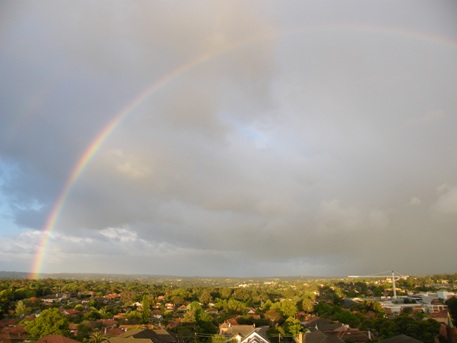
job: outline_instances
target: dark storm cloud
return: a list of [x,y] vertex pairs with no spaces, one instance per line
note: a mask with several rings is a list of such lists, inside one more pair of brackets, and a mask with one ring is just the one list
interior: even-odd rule
[[[0,70],[6,77],[1,83],[0,151],[2,204],[4,229],[17,238],[5,241],[0,265],[12,265],[12,251],[24,251],[13,264],[22,270],[32,255],[25,250],[39,240],[39,232],[79,159],[109,122],[151,84],[201,56],[209,56],[205,61],[176,75],[132,110],[101,145],[70,190],[48,244],[44,270],[131,272],[191,275],[279,275],[303,274],[320,275],[362,274],[397,269],[405,274],[452,271],[453,266],[444,262],[452,247],[456,217],[457,158],[450,147],[456,146],[456,88],[457,32],[451,12],[443,7],[420,2],[413,12],[408,3],[382,2],[369,7],[362,3],[316,2],[296,3],[295,11],[279,3],[214,2],[174,4],[164,3],[79,2],[71,6],[53,1],[38,5],[22,3],[7,10],[14,19],[2,23]],[[423,251],[442,251],[438,260]]]

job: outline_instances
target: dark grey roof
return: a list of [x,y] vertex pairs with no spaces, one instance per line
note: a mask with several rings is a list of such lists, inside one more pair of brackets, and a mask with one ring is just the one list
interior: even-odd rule
[[320,331],[313,331],[315,332],[310,332],[305,334],[304,341],[307,343],[342,343],[343,341],[337,337],[333,336],[326,335],[326,334]]
[[140,329],[135,329],[133,330],[129,330],[123,334],[110,340],[113,343],[144,343],[148,340],[153,343],[172,343],[178,341],[165,330],[161,329],[160,330]]
[[310,328],[316,328],[317,325],[317,330],[322,331],[331,331],[339,328],[344,324],[337,322],[332,322],[331,320],[324,318],[318,318],[316,319],[311,321],[306,324],[305,327]]
[[422,341],[416,339],[406,335],[402,334],[401,335],[395,336],[385,340],[383,340],[377,343],[422,343]]

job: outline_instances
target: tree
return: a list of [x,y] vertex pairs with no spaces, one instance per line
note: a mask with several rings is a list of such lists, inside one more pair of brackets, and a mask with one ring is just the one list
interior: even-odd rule
[[22,300],[21,300],[17,302],[15,312],[17,316],[23,316],[28,314],[32,312],[32,310],[31,308],[26,306]]
[[226,303],[226,309],[229,313],[238,314],[242,314],[244,313],[246,308],[246,304],[237,300],[233,299],[229,299]]
[[314,301],[308,297],[305,297],[302,301],[302,309],[306,312],[311,313],[314,309]]
[[265,311],[269,310],[273,304],[271,300],[269,299],[268,299],[263,303],[262,308],[262,310]]
[[109,342],[108,336],[103,335],[99,332],[94,332],[90,337],[88,341],[90,343],[101,343],[107,341]]
[[92,328],[86,324],[82,323],[80,323],[77,327],[77,335],[76,339],[81,342],[82,342],[88,339],[90,334],[92,330]]
[[270,309],[265,312],[265,318],[266,318],[272,322],[276,322],[280,320],[281,318],[280,314],[275,310],[274,309]]
[[209,289],[203,289],[199,297],[199,301],[205,304],[210,304],[208,303],[212,302],[212,297],[210,292]]
[[288,299],[284,299],[286,300],[281,301],[279,306],[279,310],[283,316],[284,317],[292,317],[296,315],[297,313],[297,306],[294,301]]
[[232,293],[232,289],[228,288],[221,288],[219,292],[222,299],[229,299]]
[[83,319],[85,320],[94,321],[102,318],[102,315],[95,309],[91,309],[90,312],[88,312],[83,315]]
[[38,339],[48,335],[54,334],[67,336],[69,333],[68,326],[69,328],[69,322],[66,316],[59,311],[59,310],[55,308],[50,308],[52,309],[43,310],[40,314],[35,320],[27,322],[25,326],[25,329],[30,335],[33,339]]
[[211,336],[211,343],[224,343],[226,341],[226,337],[221,335],[216,334]]
[[145,295],[143,296],[142,305],[142,318],[143,324],[145,324],[149,323],[149,320],[151,316],[150,301],[150,300],[149,296]]
[[142,312],[140,312],[136,310],[131,310],[133,311],[129,311],[126,315],[126,318],[130,324],[138,324],[142,322],[143,318]]
[[292,317],[287,318],[284,325],[285,332],[290,334],[294,336],[297,336],[300,331],[301,333],[302,327],[301,323],[299,320]]
[[362,302],[362,311],[365,313],[371,311],[377,313],[383,313],[384,311],[382,306],[380,302],[376,301],[366,300]]

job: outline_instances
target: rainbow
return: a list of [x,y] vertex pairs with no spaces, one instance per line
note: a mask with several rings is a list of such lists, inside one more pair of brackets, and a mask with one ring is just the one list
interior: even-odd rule
[[[84,152],[77,162],[67,180],[45,223],[37,249],[33,263],[32,271],[28,277],[35,279],[39,276],[45,257],[47,247],[51,233],[57,222],[64,206],[65,201],[72,188],[90,161],[107,138],[126,117],[131,113],[147,98],[170,82],[194,68],[217,56],[224,54],[230,51],[247,45],[256,42],[277,38],[276,33],[244,40],[236,44],[229,45],[221,49],[211,53],[206,53],[196,58],[181,65],[151,84],[118,113],[95,138]],[[285,35],[294,34],[314,33],[318,31],[334,31],[332,30],[361,31],[379,33],[401,36],[427,42],[431,42],[453,48],[457,48],[457,41],[449,38],[421,33],[400,28],[396,28],[376,26],[351,24],[328,24],[288,31]]]
[[92,158],[106,139],[126,117],[142,104],[144,100],[173,80],[194,68],[216,57],[251,43],[263,40],[271,39],[272,35],[265,35],[265,36],[248,39],[242,41],[236,44],[228,45],[211,53],[205,53],[179,66],[156,81],[151,84],[138,95],[113,118],[94,139],[78,160],[57,199],[46,221],[42,231],[40,241],[36,251],[31,273],[28,278],[37,279],[40,273],[45,257],[47,247],[52,230],[55,226],[58,220],[66,199],[71,189],[78,179]]

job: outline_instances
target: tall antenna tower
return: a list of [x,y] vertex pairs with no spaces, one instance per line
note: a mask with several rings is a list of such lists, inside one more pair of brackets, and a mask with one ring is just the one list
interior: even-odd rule
[[396,276],[394,271],[392,270],[393,271],[382,272],[377,274],[371,275],[351,275],[347,277],[352,278],[376,278],[391,277],[392,281],[393,293],[393,299],[397,299],[396,284],[396,279],[400,279],[400,276]]

